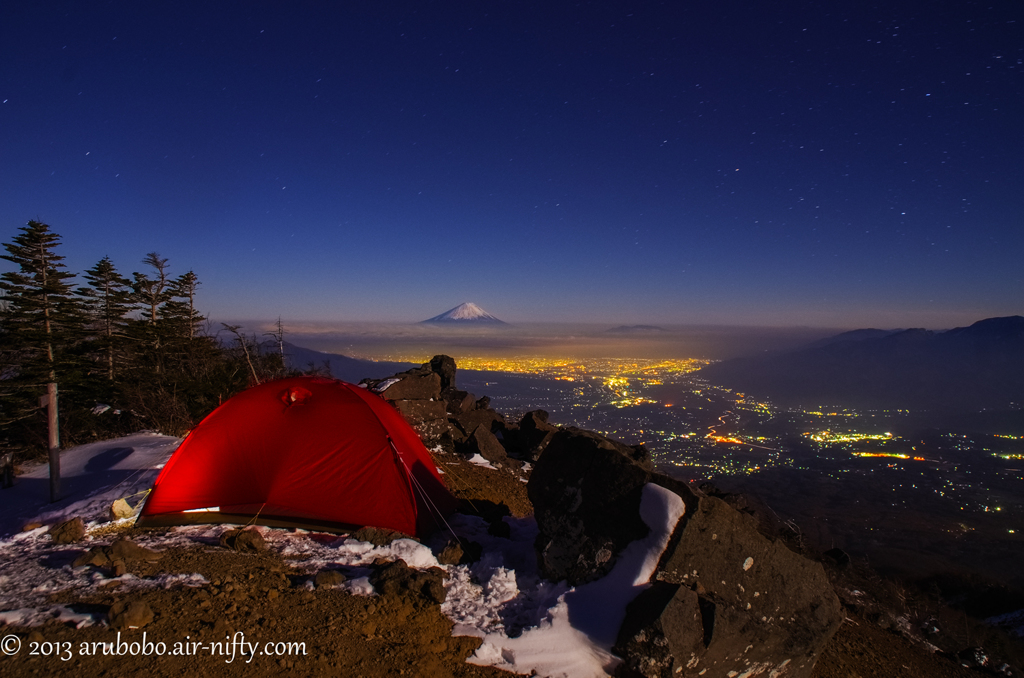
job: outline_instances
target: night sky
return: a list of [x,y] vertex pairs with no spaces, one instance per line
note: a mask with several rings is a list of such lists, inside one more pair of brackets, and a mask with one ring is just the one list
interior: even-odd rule
[[7,243],[30,218],[45,221],[63,236],[68,268],[81,272],[108,254],[124,275],[143,270],[141,259],[152,250],[169,259],[172,275],[193,269],[202,280],[200,307],[217,321],[239,319],[415,322],[469,300],[509,322],[552,321],[945,328],[1024,311],[1024,15],[1021,2],[714,2],[697,3],[333,2],[6,2],[0,12],[0,238]]

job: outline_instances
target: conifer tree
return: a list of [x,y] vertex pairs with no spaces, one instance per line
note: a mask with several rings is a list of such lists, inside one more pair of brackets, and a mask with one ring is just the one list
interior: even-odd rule
[[157,252],[149,252],[142,261],[154,269],[155,275],[151,278],[143,273],[133,271],[133,290],[136,300],[143,308],[143,317],[151,326],[156,324],[159,317],[159,308],[170,299],[170,282],[167,264],[169,259],[160,257]]
[[88,315],[95,335],[93,342],[104,363],[107,379],[112,382],[115,377],[115,359],[125,335],[126,317],[131,308],[131,281],[118,273],[109,257],[105,257],[83,275],[88,281],[88,287],[78,288],[78,294],[84,297]]
[[134,324],[135,335],[140,353],[136,358],[140,366],[148,364],[157,375],[163,372],[165,360],[165,338],[167,328],[159,325],[163,305],[171,299],[170,282],[167,258],[160,257],[157,252],[149,252],[142,261],[154,269],[153,277],[140,272],[133,272],[132,293],[135,303],[141,307],[141,320]]
[[6,293],[7,309],[4,322],[6,345],[23,353],[18,370],[20,381],[28,380],[42,383],[54,381],[71,367],[69,363],[70,349],[81,335],[82,309],[68,281],[76,275],[65,270],[62,257],[55,252],[61,238],[47,224],[30,220],[12,242],[4,245],[7,254],[0,257],[17,265],[20,270],[0,274],[0,288]]
[[176,326],[175,336],[193,341],[199,332],[199,326],[205,319],[196,309],[195,302],[199,284],[198,276],[191,270],[174,280],[169,287],[169,299],[162,308],[162,318]]
[[[18,270],[0,274],[0,288],[5,294],[6,307],[3,320],[3,350],[8,357],[0,397],[0,433],[9,445],[16,446],[29,441],[34,445],[45,443],[47,425],[32,420],[37,410],[38,396],[47,391],[47,384],[60,384],[61,393],[73,397],[81,385],[80,362],[75,352],[80,339],[83,316],[79,299],[73,295],[69,280],[75,275],[64,270],[63,257],[55,253],[61,239],[47,224],[30,220],[11,241],[3,245],[7,253],[0,257],[17,265]],[[49,440],[51,475],[51,500],[56,500],[59,489],[59,456],[55,425],[51,424]]]

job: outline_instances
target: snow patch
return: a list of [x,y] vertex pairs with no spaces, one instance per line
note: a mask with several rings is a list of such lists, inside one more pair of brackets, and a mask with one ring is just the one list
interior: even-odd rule
[[491,469],[495,469],[491,462],[486,459],[477,453],[467,460],[471,463],[482,467]]
[[[623,551],[611,572],[601,579],[575,588],[542,581],[533,568],[513,571],[519,593],[512,597],[511,574],[502,564],[477,563],[471,573],[460,572],[455,567],[449,582],[449,597],[441,610],[457,624],[454,633],[482,637],[483,643],[468,661],[519,673],[535,671],[538,675],[588,678],[607,675],[620,661],[610,652],[627,605],[646,587],[673,530],[686,508],[680,496],[658,486],[650,484],[644,486],[640,510],[641,517],[651,530],[646,538],[632,542]],[[532,544],[513,544],[505,547],[505,555],[515,548],[532,554]],[[494,556],[489,544],[485,544],[485,553]]]
[[373,390],[378,393],[383,393],[387,388],[402,380],[399,378],[389,378],[376,386]]

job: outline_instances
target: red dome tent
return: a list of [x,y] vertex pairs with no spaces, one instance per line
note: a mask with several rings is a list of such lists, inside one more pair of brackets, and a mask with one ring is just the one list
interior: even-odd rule
[[364,389],[344,382],[319,377],[294,377],[255,386],[229,399],[198,424],[173,454],[158,477],[136,524],[154,526],[223,522],[340,531],[366,526],[386,528],[417,536],[433,531],[455,507],[456,500],[446,489],[429,454],[415,432],[389,403]]

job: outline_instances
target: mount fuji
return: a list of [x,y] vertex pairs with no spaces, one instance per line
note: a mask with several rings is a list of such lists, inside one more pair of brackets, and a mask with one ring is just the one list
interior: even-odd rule
[[434,323],[445,324],[453,323],[462,324],[483,324],[502,325],[506,324],[501,320],[485,311],[475,304],[467,302],[459,305],[441,314],[423,321],[422,323],[436,324]]

